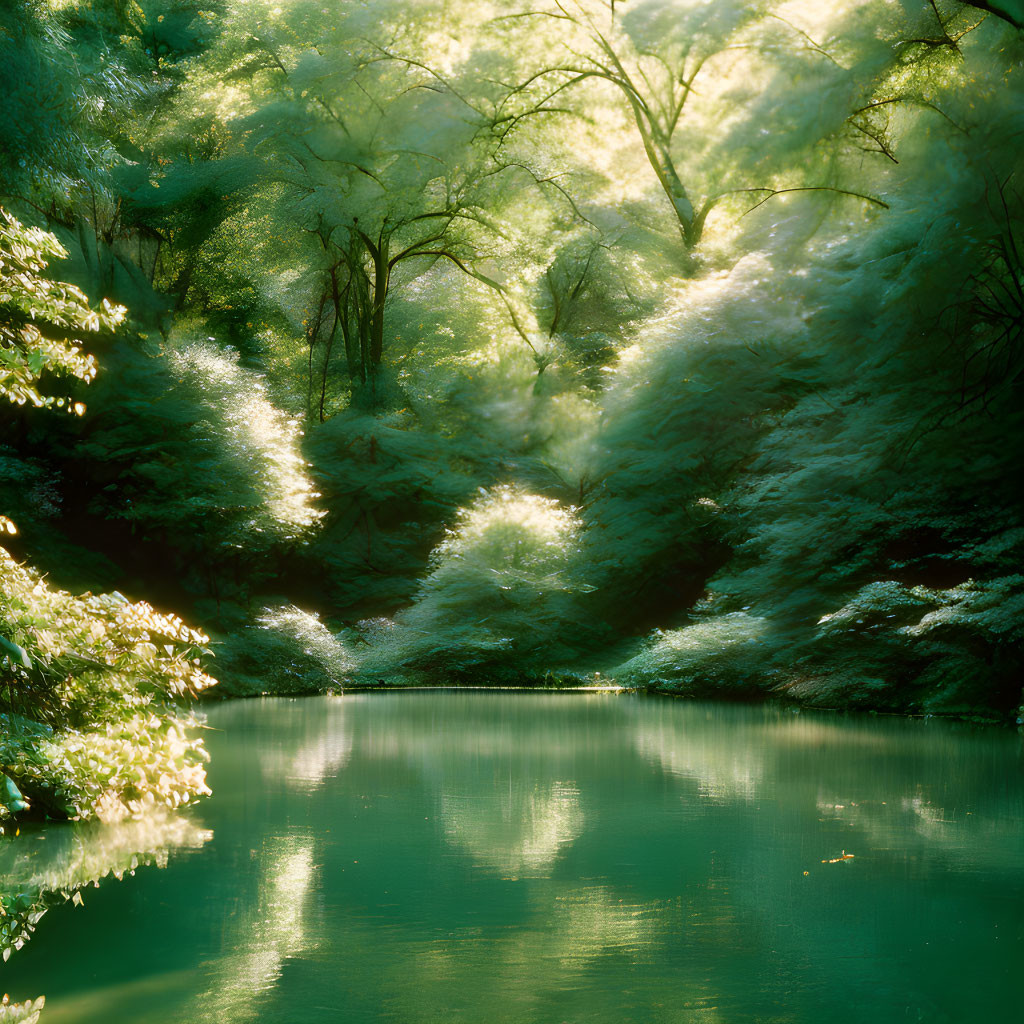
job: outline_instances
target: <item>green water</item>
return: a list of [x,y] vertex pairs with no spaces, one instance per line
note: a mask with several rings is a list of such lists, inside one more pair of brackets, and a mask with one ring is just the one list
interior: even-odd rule
[[[42,1024],[421,1022],[827,1024],[932,1021],[997,1023],[1020,1021],[1024,967],[1024,785],[1020,739],[1012,732],[929,721],[855,719],[634,697],[439,691],[232,703],[210,712],[213,797],[196,810],[187,830],[148,838],[167,850],[167,864],[85,891],[83,908],[65,904],[43,917],[34,939],[1,969],[0,988],[21,999],[47,994]],[[27,841],[70,843],[99,861],[137,836],[54,838],[52,829]]]

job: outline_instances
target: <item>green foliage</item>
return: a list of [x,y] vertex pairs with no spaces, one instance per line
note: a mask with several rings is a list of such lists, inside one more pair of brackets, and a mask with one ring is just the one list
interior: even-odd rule
[[[350,408],[316,429],[310,440],[310,451],[325,505],[330,511],[311,555],[327,568],[328,585],[334,601],[342,607],[353,607],[363,615],[391,611],[405,603],[414,592],[431,547],[443,534],[445,520],[473,493],[479,480],[487,481],[486,460],[495,450],[467,435],[457,440],[440,438],[426,425],[420,425],[408,408],[385,418]],[[367,593],[367,577],[373,580],[372,596]]]
[[[194,697],[214,681],[199,668],[207,638],[172,616],[159,615],[147,603],[131,603],[118,594],[76,597],[50,587],[40,575],[20,564],[0,547],[0,709],[4,727],[0,739],[0,766],[8,793],[0,807],[0,818],[23,812],[31,805],[51,816],[115,819],[159,804],[174,807],[206,791],[202,742],[186,734],[194,719],[177,707],[180,698]],[[46,399],[36,388],[43,370],[63,370],[88,382],[95,373],[95,361],[81,353],[73,333],[114,327],[124,318],[124,311],[104,301],[100,314],[90,310],[83,294],[71,285],[56,284],[44,277],[46,258],[64,253],[52,234],[25,228],[1,210],[0,253],[2,272],[0,354],[4,356],[0,393],[17,404],[64,404],[64,399]],[[0,515],[0,526],[8,536],[17,533],[12,520]]]
[[579,523],[574,513],[553,501],[506,486],[483,493],[473,505],[461,512],[458,523],[431,555],[431,570],[421,586],[414,606],[399,614],[393,626],[372,639],[369,653],[360,661],[360,671],[369,677],[428,673],[431,678],[512,678],[543,675],[546,670],[561,666],[580,640],[595,632],[572,599],[592,589],[577,566]]
[[265,607],[252,624],[242,626],[230,633],[217,651],[219,672],[228,681],[221,688],[221,694],[247,696],[267,694],[306,694],[318,692],[339,692],[357,664],[343,638],[332,633],[316,616],[289,603]]
[[748,697],[757,693],[761,669],[757,661],[762,656],[767,622],[742,611],[709,616],[679,630],[656,631],[639,654],[607,673],[621,684],[629,686],[649,686],[690,696]]
[[[33,164],[76,184],[66,204],[9,167],[12,193],[63,220],[77,270],[132,291],[150,334],[143,345],[107,344],[89,418],[13,429],[0,456],[0,478],[20,491],[0,511],[31,523],[20,543],[53,559],[94,529],[106,555],[168,585],[219,625],[234,693],[333,688],[346,680],[539,679],[548,671],[614,671],[620,680],[688,693],[773,694],[829,705],[1007,711],[1019,704],[1019,490],[1013,454],[1021,442],[1021,179],[1022,42],[1013,9],[972,4],[696,2],[497,4],[378,2],[335,9],[304,1],[184,3],[67,5],[17,20],[25,57],[55,79],[67,53],[82,58],[66,87],[89,114],[76,138],[66,111],[47,115]],[[63,548],[42,538],[75,529]]]
[[39,997],[34,1000],[28,1000],[22,1003],[11,1003],[5,993],[0,1001],[0,1020],[5,1024],[37,1024],[42,1009],[45,1004],[45,997]]
[[67,374],[88,382],[96,375],[96,363],[92,357],[82,352],[79,334],[113,329],[124,320],[125,310],[104,300],[99,311],[92,311],[84,294],[73,285],[51,281],[44,276],[49,259],[68,255],[54,235],[35,228],[27,228],[0,208],[0,393],[12,402],[40,407],[56,405],[81,414],[85,407],[64,397],[44,396],[39,390],[40,377],[46,372]]
[[[244,364],[237,352],[211,344],[203,323],[182,321],[164,342],[149,337],[111,350],[104,358],[104,371],[92,389],[90,417],[84,434],[50,435],[49,454],[60,458],[80,482],[73,497],[80,516],[88,515],[100,542],[127,537],[143,554],[166,567],[195,595],[245,605],[256,586],[283,570],[314,533],[322,515],[302,450],[302,432],[297,421],[276,404],[263,376]],[[116,562],[121,552],[113,545],[106,554]]]
[[798,395],[814,389],[816,360],[807,353],[796,301],[774,279],[770,265],[763,258],[747,257],[725,272],[682,286],[668,303],[658,326],[646,327],[634,345],[622,352],[601,403],[605,421],[598,447],[590,454],[585,473],[592,491],[585,551],[595,569],[607,617],[628,626],[651,615],[688,607],[702,595],[708,576],[728,555],[728,519],[721,506],[722,492],[745,466],[756,440]]
[[70,224],[77,209],[87,204],[93,210],[105,209],[110,196],[109,172],[121,159],[110,135],[130,104],[140,103],[149,87],[142,75],[141,53],[130,45],[130,36],[137,27],[139,10],[133,2],[60,3],[32,0],[26,3],[8,4],[0,16],[0,88],[6,100],[5,117],[0,132],[0,185],[5,203],[15,199]]
[[199,668],[207,639],[172,616],[157,614],[147,603],[130,603],[118,595],[76,597],[51,588],[35,573],[17,563],[0,548],[0,615],[3,655],[0,665],[6,726],[0,741],[0,766],[32,803],[50,815],[113,820],[159,804],[174,807],[206,792],[202,741],[186,734],[196,721],[177,705],[182,697],[193,697],[215,682]]

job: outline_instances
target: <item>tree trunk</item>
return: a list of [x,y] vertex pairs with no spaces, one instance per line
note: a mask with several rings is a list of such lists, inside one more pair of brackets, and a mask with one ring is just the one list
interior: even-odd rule
[[331,333],[328,337],[322,369],[320,397],[319,404],[319,419],[322,424],[325,420],[325,403],[326,389],[330,360],[332,352],[334,340],[340,320],[336,317]]
[[387,239],[382,239],[374,258],[374,269],[375,275],[374,284],[372,318],[370,330],[370,359],[371,373],[381,363],[384,341],[384,311],[389,287],[390,269],[388,264],[389,246]]
[[699,243],[702,225],[697,223],[692,204],[679,177],[667,145],[658,145],[661,171],[658,176],[675,212],[684,242],[689,248]]
[[357,279],[356,300],[356,320],[358,332],[359,348],[359,357],[358,364],[360,381],[365,384],[367,377],[367,372],[370,365],[370,322],[372,315],[368,284],[361,271]]
[[702,222],[698,225],[695,220],[693,207],[675,167],[670,151],[669,140],[648,121],[642,109],[633,97],[627,94],[632,108],[635,122],[641,137],[648,160],[671,204],[677,220],[682,240],[687,249],[699,243]]

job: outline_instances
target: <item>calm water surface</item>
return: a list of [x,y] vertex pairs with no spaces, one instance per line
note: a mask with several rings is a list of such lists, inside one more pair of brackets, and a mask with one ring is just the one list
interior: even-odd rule
[[498,694],[441,691],[230,703],[210,712],[213,798],[198,807],[186,827],[146,838],[122,833],[58,840],[82,858],[124,857],[126,844],[164,846],[168,863],[85,891],[85,907],[61,906],[41,920],[36,937],[0,970],[0,989],[20,999],[47,994],[42,1024],[216,1024],[324,1022],[607,1024],[809,1024],[1020,1021],[1024,972],[1024,789],[1021,741],[1013,732],[933,722],[844,718],[613,695]]

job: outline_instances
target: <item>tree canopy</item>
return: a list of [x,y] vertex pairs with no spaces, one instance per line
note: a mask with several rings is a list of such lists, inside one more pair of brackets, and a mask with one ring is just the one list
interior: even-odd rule
[[[159,614],[145,602],[131,603],[121,594],[73,596],[49,586],[39,573],[18,563],[5,548],[0,547],[0,780],[0,823],[33,807],[50,816],[115,820],[158,804],[175,807],[206,791],[202,742],[186,733],[194,720],[176,704],[182,697],[194,697],[215,682],[199,668],[208,638],[172,615]],[[68,405],[81,416],[86,408],[63,397],[44,396],[39,390],[46,376],[60,372],[89,382],[97,372],[93,356],[82,353],[74,333],[113,329],[124,320],[124,310],[103,300],[100,311],[92,310],[81,290],[46,276],[47,258],[67,255],[52,233],[27,228],[0,209],[0,353],[4,358],[0,395],[19,405]],[[18,527],[8,516],[0,516],[4,536],[15,537]]]
[[[846,4],[657,0],[320,5],[299,0],[152,3],[26,4],[3,20],[4,71],[21,117],[4,129],[4,256],[2,368],[8,398],[83,413],[0,411],[0,475],[15,554],[33,558],[59,587],[138,593],[205,623],[219,653],[225,692],[289,691],[455,678],[545,682],[608,677],[674,692],[764,696],[849,706],[1006,714],[1018,706],[1020,493],[1015,469],[1021,365],[1021,14],[1017,4],[867,0]],[[45,276],[41,263],[66,253],[68,286]],[[33,115],[28,98],[32,79],[49,99]]]

